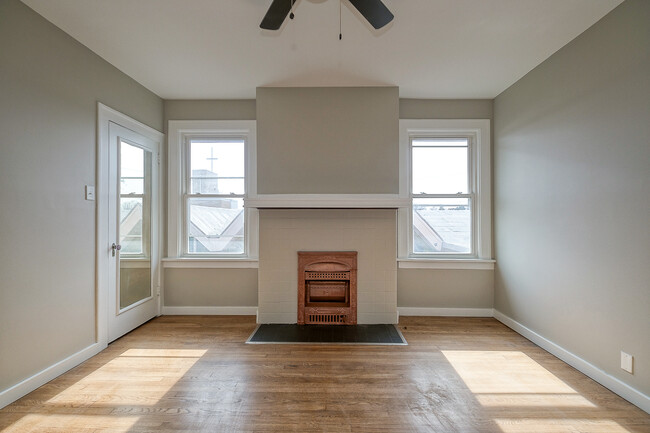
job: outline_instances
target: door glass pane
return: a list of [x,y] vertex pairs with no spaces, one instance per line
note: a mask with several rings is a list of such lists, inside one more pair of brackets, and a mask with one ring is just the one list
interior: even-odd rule
[[143,238],[142,234],[143,222],[143,198],[139,197],[128,197],[120,196],[120,235],[121,255],[123,259],[128,257],[128,255],[143,255]]
[[418,139],[412,141],[412,194],[447,194],[468,193],[468,139]]
[[151,263],[150,259],[151,245],[151,226],[152,156],[150,152],[121,140],[120,146],[119,219],[119,241],[121,248],[119,255],[120,271],[119,304],[120,310],[151,296]]
[[143,194],[144,190],[144,185],[143,178],[130,178],[122,177],[121,180],[120,187],[122,195],[129,194]]
[[423,198],[419,199],[413,198],[413,253],[428,254],[460,254],[471,253],[472,238],[471,231],[471,201],[467,198]]
[[189,198],[188,233],[189,242],[188,247],[188,253],[208,253],[241,254],[245,253],[244,244],[244,219],[243,198]]

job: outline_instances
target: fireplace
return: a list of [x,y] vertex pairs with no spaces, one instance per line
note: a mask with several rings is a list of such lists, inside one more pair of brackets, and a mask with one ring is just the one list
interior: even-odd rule
[[298,324],[313,324],[346,325],[357,323],[357,252],[303,252],[298,252]]

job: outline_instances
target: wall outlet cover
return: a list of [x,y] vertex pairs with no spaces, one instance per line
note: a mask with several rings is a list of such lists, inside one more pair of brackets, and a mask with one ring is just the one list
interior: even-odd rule
[[633,374],[633,356],[622,351],[621,352],[621,369],[622,369],[632,374]]
[[94,186],[86,185],[85,188],[85,199],[89,201],[91,201],[95,200],[95,188]]

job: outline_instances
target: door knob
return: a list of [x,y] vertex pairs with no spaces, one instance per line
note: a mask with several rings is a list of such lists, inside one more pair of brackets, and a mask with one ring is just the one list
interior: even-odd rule
[[119,244],[113,243],[111,247],[112,252],[112,256],[115,257],[116,255],[116,251],[120,251],[121,249],[121,245]]

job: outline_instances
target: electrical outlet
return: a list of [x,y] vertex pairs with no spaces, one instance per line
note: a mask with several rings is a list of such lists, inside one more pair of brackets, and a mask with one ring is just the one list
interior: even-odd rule
[[633,356],[622,351],[621,352],[621,369],[622,369],[632,374],[633,374]]

